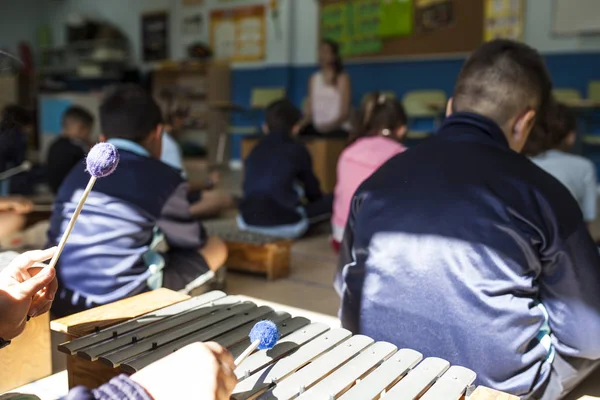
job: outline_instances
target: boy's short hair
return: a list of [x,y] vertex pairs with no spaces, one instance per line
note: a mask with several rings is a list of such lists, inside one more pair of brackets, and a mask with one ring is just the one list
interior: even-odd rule
[[161,109],[151,95],[141,87],[133,84],[118,86],[112,93],[107,96],[100,107],[100,122],[103,135],[107,138],[120,138],[130,140],[139,143],[145,140],[152,131],[162,122]]
[[498,39],[484,44],[471,55],[463,66],[454,89],[453,104],[453,110],[459,112],[473,112],[488,117],[500,125],[504,125],[509,120],[527,108],[543,113],[547,102],[551,95],[552,85],[549,75],[542,58],[536,50],[524,44],[510,40]]
[[576,131],[577,125],[577,121],[576,117],[566,105],[559,103],[552,102],[548,107],[544,118],[538,121],[530,134],[524,147],[522,153],[530,157],[534,157],[549,150],[563,147],[566,139],[568,135]]
[[89,128],[93,127],[94,119],[92,114],[85,109],[81,107],[77,106],[72,106],[66,110],[63,114],[62,119],[62,123],[63,127],[70,123],[79,123]]
[[302,118],[302,115],[299,109],[290,101],[286,99],[282,99],[273,102],[267,107],[265,116],[266,124],[270,133],[286,134],[290,134],[295,126],[299,123]]

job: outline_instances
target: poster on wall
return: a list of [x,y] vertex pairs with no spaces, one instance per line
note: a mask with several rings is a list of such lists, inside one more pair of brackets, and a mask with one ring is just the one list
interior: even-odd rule
[[256,6],[239,7],[228,9],[212,11],[210,15],[210,42],[216,58],[220,60],[237,61],[264,61],[266,53],[266,10],[264,5],[254,5]]
[[325,39],[330,39],[339,42],[342,56],[346,56],[376,53],[380,51],[382,47],[382,39],[380,34],[381,18],[381,2],[378,0],[354,0],[346,2],[324,4],[321,11],[321,37]]
[[412,34],[413,28],[413,0],[383,0],[381,3],[379,12],[380,16],[379,34],[382,38],[391,37],[404,36]]
[[503,38],[517,40],[523,40],[524,24],[524,0],[486,0],[484,13],[484,40],[489,41],[498,38]]
[[148,13],[142,15],[141,27],[143,56],[143,61],[147,62],[160,61],[165,60],[169,58],[169,19],[167,11]]
[[197,13],[183,18],[182,23],[182,30],[183,34],[188,35],[192,35],[197,36],[202,34],[204,22],[204,18],[201,13]]
[[428,32],[445,28],[451,25],[454,21],[453,4],[453,0],[415,0],[415,31],[418,33]]

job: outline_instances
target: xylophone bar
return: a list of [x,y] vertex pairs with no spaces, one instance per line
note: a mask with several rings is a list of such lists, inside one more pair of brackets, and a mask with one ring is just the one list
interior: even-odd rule
[[401,349],[386,361],[377,369],[370,374],[363,380],[343,395],[339,400],[353,400],[374,399],[381,393],[388,390],[402,378],[423,359],[423,355],[416,351],[409,349]]
[[95,345],[104,341],[132,331],[179,314],[195,307],[215,301],[226,296],[222,291],[213,291],[197,297],[178,303],[172,305],[144,315],[136,319],[130,320],[113,326],[96,333],[73,340],[62,344],[58,346],[58,350],[69,355],[73,355],[83,348]]
[[[255,322],[264,319],[270,319],[280,326],[281,338],[277,345],[270,350],[254,351],[235,371],[239,381],[232,396],[233,400],[258,399],[310,399],[373,400],[377,399],[404,400],[456,400],[463,397],[475,379],[475,374],[466,368],[450,365],[447,361],[434,357],[423,360],[421,353],[407,349],[399,349],[390,343],[376,342],[371,338],[360,335],[353,336],[346,329],[332,329],[322,323],[311,323],[308,319],[300,317],[291,318],[290,314],[275,311],[265,306],[259,307],[251,302],[240,302],[239,298],[218,292],[207,294],[163,309],[63,345],[66,351],[88,360],[95,358],[113,367],[121,366],[122,371],[132,373],[192,342],[214,340],[226,347],[236,357],[249,346],[247,335]],[[505,394],[497,393],[485,388],[478,388],[475,392],[493,393],[491,399],[513,398]]]
[[211,326],[234,316],[239,313],[243,313],[244,323],[261,315],[265,315],[273,310],[268,307],[258,307],[254,304],[249,302],[245,302],[204,318],[198,320],[184,326],[172,328],[160,335],[152,336],[140,341],[133,340],[130,344],[107,353],[99,357],[99,360],[113,368],[143,352],[151,350],[184,336],[206,328],[219,329],[216,333],[206,335],[204,340],[208,340],[215,336],[224,332],[217,326],[212,328]]
[[208,315],[213,315],[221,310],[226,311],[237,310],[241,307],[245,309],[250,308],[250,304],[242,306],[238,298],[230,296],[215,301],[198,307],[193,308],[170,318],[159,321],[140,329],[135,329],[125,334],[117,336],[110,340],[84,348],[78,351],[79,356],[90,361],[95,361],[101,355],[112,351],[126,345],[137,342],[156,334],[172,329],[177,329],[178,326],[196,321]]
[[271,367],[266,367],[254,374],[249,378],[238,384],[232,396],[233,399],[244,399],[261,394],[276,384],[276,382],[283,380],[321,355],[334,347],[351,336],[350,332],[344,329],[337,329],[328,332],[318,337],[304,346],[302,350],[294,353],[280,361]]
[[451,366],[449,370],[439,379],[435,383],[432,388],[428,390],[421,398],[421,400],[458,400],[464,392],[464,388],[472,385],[476,378],[476,374],[472,371],[466,368],[458,366]]
[[[249,346],[248,334],[255,323],[263,319],[267,319],[272,321],[278,325],[282,337],[310,323],[308,319],[300,317],[289,319],[292,317],[288,313],[276,312],[272,312],[262,317],[257,318],[246,324],[232,331],[212,339],[224,347],[229,348],[240,343],[244,343],[245,348]],[[146,366],[176,351],[189,344],[200,341],[204,333],[200,332],[179,339],[160,347],[156,350],[144,353],[132,359],[121,365],[121,368],[124,372],[131,373],[137,372]]]

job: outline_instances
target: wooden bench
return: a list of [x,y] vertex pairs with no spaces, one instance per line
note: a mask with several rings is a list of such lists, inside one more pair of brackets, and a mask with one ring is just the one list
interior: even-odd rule
[[292,241],[248,232],[240,231],[237,226],[235,220],[223,220],[221,221],[207,222],[205,226],[210,235],[218,236],[226,243],[228,250],[228,257],[225,265],[231,270],[256,273],[265,274],[268,280],[273,280],[283,278],[289,275]]

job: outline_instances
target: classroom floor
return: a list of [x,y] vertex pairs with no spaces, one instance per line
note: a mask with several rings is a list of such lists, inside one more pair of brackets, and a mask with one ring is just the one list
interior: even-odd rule
[[[339,322],[335,318],[339,305],[339,299],[332,286],[333,277],[337,264],[337,259],[329,244],[329,233],[324,228],[321,232],[295,242],[292,248],[291,275],[287,278],[267,283],[264,277],[248,274],[229,272],[227,280],[227,293],[248,296],[276,309],[289,312],[293,315],[303,315],[315,321],[319,321],[334,325]],[[20,393],[34,393],[43,400],[54,400],[65,394],[67,389],[67,374],[63,371],[65,367],[64,354],[53,351],[53,368],[56,375],[20,389]],[[600,372],[599,370],[564,400],[589,399],[600,399]],[[241,172],[227,172],[222,174],[222,188],[239,193],[242,176]],[[53,335],[53,349],[65,339],[61,335]],[[202,174],[203,164],[188,166],[191,170],[197,169],[196,174]],[[600,233],[600,222],[594,225],[594,232]]]

